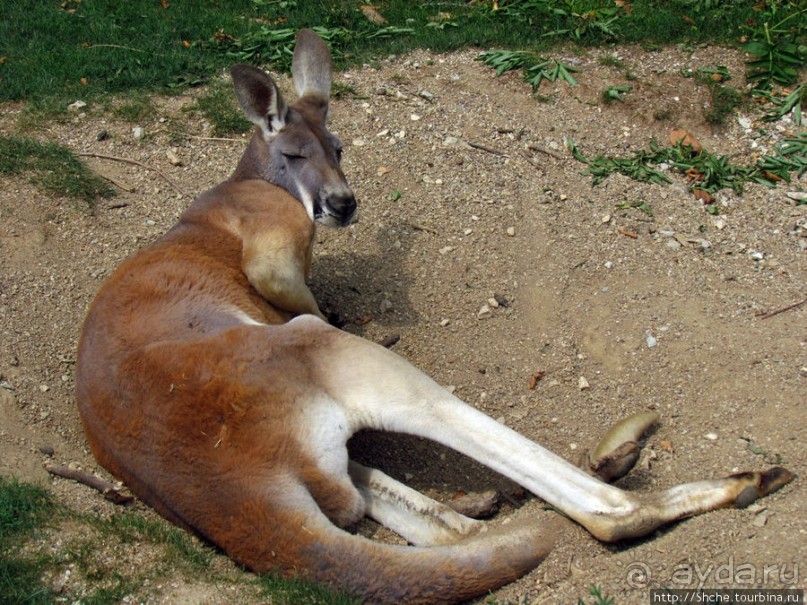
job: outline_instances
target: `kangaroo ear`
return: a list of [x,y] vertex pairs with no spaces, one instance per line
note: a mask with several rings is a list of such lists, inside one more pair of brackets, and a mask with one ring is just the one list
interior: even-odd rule
[[331,56],[327,44],[313,31],[309,29],[303,29],[298,34],[292,61],[292,72],[294,85],[299,96],[313,95],[319,97],[327,103],[330,93],[332,74]]
[[247,118],[259,127],[267,138],[273,136],[285,126],[288,107],[270,76],[260,69],[246,64],[236,64],[230,69],[237,98]]

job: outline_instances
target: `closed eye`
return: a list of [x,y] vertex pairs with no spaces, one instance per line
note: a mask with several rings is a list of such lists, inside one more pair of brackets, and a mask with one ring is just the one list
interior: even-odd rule
[[297,153],[284,153],[286,152],[282,153],[282,154],[285,159],[291,161],[302,160],[306,157]]

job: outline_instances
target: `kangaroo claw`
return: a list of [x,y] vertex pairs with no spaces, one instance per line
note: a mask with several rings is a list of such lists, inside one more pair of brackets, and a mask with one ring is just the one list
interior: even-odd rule
[[608,483],[615,481],[629,472],[638,460],[641,448],[638,442],[642,436],[660,417],[654,412],[634,414],[620,421],[611,428],[599,442],[588,460],[587,469],[589,473]]

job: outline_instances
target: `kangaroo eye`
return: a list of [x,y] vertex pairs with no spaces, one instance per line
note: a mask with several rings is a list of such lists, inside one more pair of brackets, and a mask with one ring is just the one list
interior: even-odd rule
[[341,162],[343,154],[343,150],[342,147],[337,147],[336,150],[336,154],[337,160]]
[[291,161],[295,161],[305,159],[305,157],[297,153],[284,153],[286,152],[282,153],[282,154],[286,160]]

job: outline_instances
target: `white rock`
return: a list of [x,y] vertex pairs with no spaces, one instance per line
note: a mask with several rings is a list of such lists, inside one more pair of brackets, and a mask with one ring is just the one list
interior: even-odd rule
[[743,129],[747,129],[751,127],[752,123],[750,119],[744,116],[740,116],[738,119],[739,126],[740,125]]
[[606,269],[610,269],[613,268],[614,264],[612,261],[607,261],[603,264]]
[[391,301],[387,299],[383,299],[380,304],[379,308],[381,313],[385,313],[391,310],[393,306]]
[[87,103],[81,100],[76,100],[76,101],[68,105],[67,108],[70,111],[78,111],[86,107]]
[[752,251],[750,255],[753,261],[761,261],[765,259],[764,253],[755,251]]
[[410,116],[410,120],[413,121],[419,121],[423,118],[420,115],[416,114],[411,114]]
[[477,318],[481,320],[482,319],[486,319],[492,317],[493,312],[489,305],[484,304],[477,313]]
[[352,145],[358,147],[364,146],[367,143],[363,140],[365,139],[358,138],[356,138],[352,140]]
[[507,235],[511,237],[515,236],[515,228],[513,227],[508,227],[506,230]]
[[578,380],[578,386],[579,390],[586,390],[590,389],[590,385],[586,378],[582,376],[580,376]]
[[802,201],[807,200],[807,192],[791,191],[786,193],[787,197],[796,201]]
[[167,158],[170,164],[174,166],[182,166],[183,163],[174,149],[167,149],[166,154]]
[[444,246],[438,250],[439,254],[444,255],[454,250],[454,246]]
[[143,139],[145,135],[144,130],[141,126],[134,126],[132,129],[132,133],[133,137],[137,140],[141,140]]
[[445,327],[449,325],[450,324],[450,320],[446,318],[445,318],[440,321],[440,325],[441,327]]
[[718,439],[718,435],[713,432],[711,432],[704,435],[705,438],[711,441],[715,441]]
[[647,332],[646,337],[646,343],[648,348],[653,348],[657,346],[658,342],[656,338],[649,332]]

